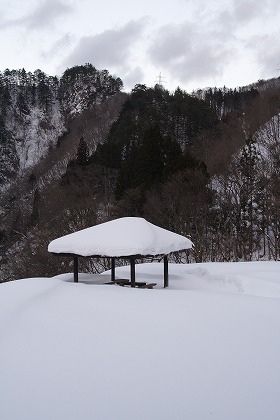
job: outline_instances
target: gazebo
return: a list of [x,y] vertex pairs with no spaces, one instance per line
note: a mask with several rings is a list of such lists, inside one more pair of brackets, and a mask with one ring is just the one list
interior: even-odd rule
[[191,248],[193,244],[188,238],[159,227],[147,221],[143,218],[133,217],[123,217],[91,227],[63,236],[52,241],[48,247],[48,251],[56,255],[73,257],[74,263],[74,282],[78,282],[78,257],[103,258],[111,258],[111,281],[115,283],[115,262],[117,258],[130,260],[130,283],[131,287],[135,287],[136,283],[135,276],[135,263],[136,259],[152,257],[163,257],[164,265],[164,287],[168,287],[168,254],[177,251],[182,251]]

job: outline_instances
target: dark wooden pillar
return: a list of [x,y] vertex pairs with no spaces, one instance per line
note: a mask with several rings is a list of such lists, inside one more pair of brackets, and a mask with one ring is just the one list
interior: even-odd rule
[[78,256],[75,255],[74,258],[74,282],[78,282]]
[[135,259],[133,258],[130,259],[131,271],[131,287],[134,287],[135,289]]
[[115,282],[115,259],[113,256],[111,259],[111,281],[114,282]]
[[168,279],[169,281],[168,276],[168,258],[166,254],[164,257],[164,288],[168,287]]

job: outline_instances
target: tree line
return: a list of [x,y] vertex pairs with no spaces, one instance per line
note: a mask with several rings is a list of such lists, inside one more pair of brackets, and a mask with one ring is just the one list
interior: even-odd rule
[[[279,114],[280,96],[277,90],[265,97],[249,90],[232,110],[228,107],[227,118],[220,118],[221,110],[208,101],[195,95],[190,95],[178,88],[173,94],[157,85],[153,88],[148,88],[144,85],[136,85],[124,104],[119,116],[112,125],[106,139],[91,152],[84,138],[80,138],[75,157],[69,161],[65,175],[44,190],[33,190],[33,201],[25,221],[32,227],[27,231],[21,228],[21,233],[28,236],[22,255],[30,258],[32,270],[49,275],[65,270],[65,262],[59,263],[46,254],[47,243],[58,236],[118,217],[127,216],[140,216],[159,226],[190,237],[195,245],[191,253],[172,256],[177,261],[247,261],[255,259],[279,259],[280,247],[279,239],[280,219],[280,125]],[[267,119],[263,114],[258,115],[263,104],[267,104],[267,108],[274,117]],[[92,267],[93,262],[84,262],[84,270],[100,269],[99,265]],[[224,102],[228,100],[224,91],[224,100],[219,106],[224,109]]]

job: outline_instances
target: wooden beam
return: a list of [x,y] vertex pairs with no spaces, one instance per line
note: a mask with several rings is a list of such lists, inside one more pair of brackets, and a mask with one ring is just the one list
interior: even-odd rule
[[130,258],[131,272],[131,287],[134,287],[135,289],[135,260],[134,258]]
[[111,260],[111,281],[114,282],[115,282],[115,257],[112,257]]
[[78,256],[75,255],[74,258],[74,282],[78,282]]
[[169,283],[168,266],[168,258],[166,254],[164,257],[164,288],[168,287]]

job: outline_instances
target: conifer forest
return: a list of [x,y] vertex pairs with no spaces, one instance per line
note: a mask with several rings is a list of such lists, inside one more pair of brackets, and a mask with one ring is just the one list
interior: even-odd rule
[[[154,224],[191,238],[195,247],[188,253],[173,256],[174,261],[194,262],[225,261],[279,260],[280,249],[280,78],[259,81],[251,85],[234,89],[220,88],[208,88],[187,93],[179,87],[171,93],[160,84],[150,87],[139,83],[129,92],[123,92],[121,79],[110,75],[107,70],[98,70],[90,64],[68,68],[60,78],[46,75],[40,69],[32,73],[23,70],[6,70],[0,74],[0,263],[0,282],[23,277],[48,276],[71,270],[71,261],[53,257],[47,253],[48,243],[56,237],[119,217],[130,216],[143,217]],[[87,261],[82,262],[84,270],[99,272],[108,266],[106,261]]]

